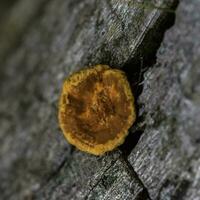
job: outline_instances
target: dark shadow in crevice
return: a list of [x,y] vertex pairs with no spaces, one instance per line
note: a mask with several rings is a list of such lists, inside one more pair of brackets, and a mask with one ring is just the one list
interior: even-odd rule
[[146,189],[142,189],[144,190],[141,190],[138,194],[136,199],[134,200],[150,200],[149,196]]
[[143,124],[141,127],[141,125],[144,120],[143,116],[138,116],[135,123],[134,124],[129,130],[129,133],[125,140],[125,141],[119,148],[122,152],[125,157],[126,157],[130,154],[132,150],[137,144],[140,138],[144,131],[145,127]]
[[143,130],[139,130],[133,133],[132,132],[130,133],[129,134],[126,139],[125,141],[119,148],[123,153],[124,155],[128,156],[132,150],[133,148],[134,147],[135,147],[139,140],[143,132]]
[[[142,105],[138,105],[138,98],[143,90],[144,72],[151,67],[156,63],[156,54],[163,40],[165,31],[173,26],[175,21],[175,12],[163,12],[160,17],[158,21],[154,25],[153,27],[148,30],[145,37],[140,45],[129,61],[121,68],[126,74],[132,90],[133,94],[135,98],[136,110],[137,119],[133,126],[129,129],[129,134],[124,143],[118,148],[123,152],[124,156],[128,156],[131,152],[138,142],[144,130],[144,126],[141,127],[137,125],[139,121],[144,121],[144,116],[139,116],[139,110]],[[173,9],[175,10],[178,4],[178,0],[174,5]]]

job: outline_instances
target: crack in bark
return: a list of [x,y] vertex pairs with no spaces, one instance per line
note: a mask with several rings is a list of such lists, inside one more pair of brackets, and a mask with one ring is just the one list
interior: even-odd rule
[[[157,59],[156,54],[163,40],[165,32],[174,25],[175,19],[175,12],[171,13],[159,13],[158,12],[154,13],[149,22],[150,27],[152,23],[157,26],[155,30],[151,29],[147,32],[145,31],[141,33],[136,43],[136,45],[132,52],[134,56],[132,59],[123,66],[122,70],[124,70],[127,75],[129,81],[131,85],[133,93],[135,97],[136,103],[143,90],[143,85],[139,83],[144,81],[143,77],[144,73],[147,69],[155,64]],[[136,104],[137,110],[137,121],[130,130],[130,132],[127,138],[124,143],[120,148],[126,158],[131,152],[138,142],[141,136],[144,131],[145,127],[143,115],[138,116],[139,106],[137,102]],[[145,43],[149,44],[152,48],[150,52],[143,47]],[[175,11],[178,4],[178,0],[171,6]],[[153,23],[154,19],[159,21]],[[160,16],[158,20],[157,14]],[[134,68],[133,66],[140,66]],[[143,37],[144,34],[144,39]],[[136,87],[136,92],[135,90]]]
[[138,199],[144,199],[142,200],[146,199],[153,200],[150,197],[148,190],[145,186],[141,179],[140,179],[138,175],[135,171],[134,169],[129,162],[124,155],[121,155],[121,156],[112,162],[111,163],[108,168],[107,167],[103,173],[102,173],[100,177],[91,187],[88,193],[85,195],[84,199],[88,199],[90,194],[92,193],[92,192],[99,184],[103,179],[104,174],[118,161],[121,161],[125,168],[126,169],[128,169],[128,174],[133,178],[131,179],[136,179],[141,186],[143,190],[138,194]]
[[139,177],[139,175],[137,174],[132,166],[127,159],[127,158],[122,155],[120,158],[121,161],[128,170],[130,176],[134,178],[132,179],[135,179],[139,182],[143,189],[142,193],[142,197],[144,194],[148,199],[152,200],[150,197],[150,196],[149,192],[147,188]]
[[91,193],[98,185],[103,179],[102,178],[107,171],[117,162],[119,158],[117,158],[117,159],[112,161],[109,166],[109,167],[105,169],[105,170],[101,175],[99,179],[93,184],[95,185],[92,185],[89,191],[84,198],[84,199],[88,199],[88,198]]

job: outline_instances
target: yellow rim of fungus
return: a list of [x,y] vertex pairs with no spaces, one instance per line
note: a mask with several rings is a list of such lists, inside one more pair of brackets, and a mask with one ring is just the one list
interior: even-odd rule
[[[134,97],[131,90],[129,83],[125,74],[125,73],[120,70],[116,69],[113,69],[106,65],[97,65],[92,67],[80,70],[81,71],[76,72],[68,77],[63,84],[62,93],[60,97],[59,104],[59,110],[58,117],[60,126],[67,141],[76,147],[80,150],[91,154],[97,155],[101,155],[116,148],[118,146],[122,144],[128,134],[128,130],[135,121],[136,117],[136,114],[134,102]],[[69,90],[75,86],[77,86],[83,79],[80,79],[80,77],[84,77],[84,79],[87,78],[90,74],[94,73],[94,70],[98,71],[105,70],[112,70],[112,72],[116,74],[114,75],[119,78],[119,81],[123,84],[125,93],[126,93],[127,98],[131,99],[132,105],[130,106],[131,112],[131,116],[130,114],[127,120],[127,126],[119,133],[117,135],[115,139],[109,140],[106,143],[93,145],[93,144],[89,145],[78,140],[77,138],[73,137],[73,134],[65,131],[64,124],[61,119],[61,111],[65,110],[65,106],[62,101],[63,95],[66,95]]]

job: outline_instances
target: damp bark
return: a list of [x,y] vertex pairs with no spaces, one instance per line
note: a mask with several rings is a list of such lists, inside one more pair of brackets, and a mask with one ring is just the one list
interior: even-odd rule
[[[200,156],[199,145],[199,119],[200,96],[199,87],[199,60],[200,44],[199,31],[200,5],[198,1],[182,0],[176,9],[178,2],[174,0],[141,1],[121,0],[102,1],[88,0],[29,1],[21,0],[9,5],[1,23],[0,39],[1,43],[0,54],[0,143],[0,190],[2,199],[91,199],[199,199],[199,174]],[[57,120],[58,100],[65,77],[82,68],[98,64],[104,64],[118,68],[124,71],[127,75],[137,101],[137,123],[131,127],[128,138],[120,148],[101,157],[97,157],[80,152],[68,144],[62,135]],[[31,14],[24,11],[31,10]]]

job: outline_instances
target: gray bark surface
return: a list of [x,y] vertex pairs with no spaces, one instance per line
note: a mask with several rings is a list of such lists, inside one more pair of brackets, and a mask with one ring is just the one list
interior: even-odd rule
[[137,145],[132,151],[128,159],[141,180],[149,192],[151,199],[200,199],[200,119],[200,34],[197,33],[200,31],[199,15],[200,5],[200,1],[182,1],[178,7],[175,25],[165,35],[164,40],[158,52],[156,64],[144,74],[144,86],[143,91],[139,98],[138,102],[143,108],[140,114],[144,118],[145,129]]
[[[8,11],[0,23],[0,157],[0,199],[18,200],[25,199],[68,200],[75,199],[103,199],[107,200],[122,199],[179,199],[196,200],[200,199],[200,93],[200,72],[199,68],[200,44],[200,2],[195,0],[184,0],[180,2],[176,11],[177,0],[152,0],[148,1],[116,0],[107,1],[93,0],[36,0],[18,0]],[[58,125],[57,115],[58,109],[57,105],[63,81],[72,73],[87,66],[91,66],[97,64],[107,64],[113,67],[120,68],[126,72],[136,98],[138,114],[137,121],[131,128],[125,143],[117,149],[102,156],[94,156],[78,151],[65,140]]]

